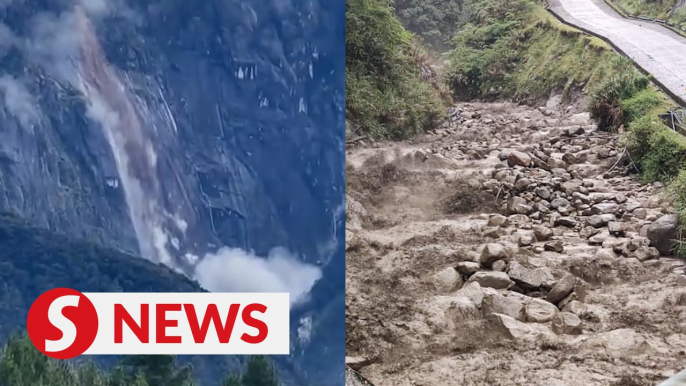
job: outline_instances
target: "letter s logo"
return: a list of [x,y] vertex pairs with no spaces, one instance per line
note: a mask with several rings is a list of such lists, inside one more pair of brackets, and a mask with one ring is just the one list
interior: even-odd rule
[[61,313],[65,307],[78,307],[80,296],[72,295],[66,295],[68,296],[63,296],[53,301],[48,310],[48,319],[51,324],[62,331],[63,335],[61,339],[57,340],[52,340],[46,339],[45,344],[45,350],[49,352],[58,352],[66,350],[68,348],[76,341],[77,331],[75,324]]
[[27,327],[30,339],[36,348],[47,356],[58,359],[70,359],[82,354],[91,346],[97,334],[98,326],[97,312],[89,299],[80,292],[66,288],[58,288],[45,292],[32,305],[27,318]]

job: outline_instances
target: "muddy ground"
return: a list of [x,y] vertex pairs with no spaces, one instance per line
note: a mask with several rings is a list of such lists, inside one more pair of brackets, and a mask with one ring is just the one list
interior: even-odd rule
[[686,278],[682,261],[667,256],[674,223],[662,185],[641,183],[617,134],[598,132],[581,105],[564,106],[554,97],[539,109],[505,103],[462,104],[453,109],[453,119],[440,130],[408,142],[361,143],[347,150],[347,354],[357,370],[376,386],[525,385],[530,386],[655,385],[686,366]]

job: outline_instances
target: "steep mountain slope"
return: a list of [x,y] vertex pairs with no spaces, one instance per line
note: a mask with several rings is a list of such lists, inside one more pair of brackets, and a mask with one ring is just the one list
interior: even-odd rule
[[[333,358],[343,358],[343,332],[327,331],[329,320],[343,317],[343,262],[341,222],[343,195],[343,3],[314,0],[268,1],[209,0],[204,2],[116,0],[83,1],[13,0],[1,4],[0,91],[4,104],[0,112],[0,209],[38,226],[135,254],[166,264],[192,278],[207,252],[216,260],[235,262],[212,270],[228,275],[241,270],[236,261],[248,261],[259,265],[263,255],[287,260],[294,269],[316,266],[317,273],[299,293],[308,290],[315,278],[321,277],[311,296],[317,301],[300,305],[293,310],[294,328],[306,326],[294,334],[294,348],[303,359],[311,346],[325,347],[327,366],[313,367],[306,363],[294,363],[317,380],[343,379],[344,367],[336,368]],[[251,283],[237,282],[224,275],[225,290],[238,290]],[[278,288],[288,290],[294,279],[277,273]],[[217,252],[222,247],[235,248]]]

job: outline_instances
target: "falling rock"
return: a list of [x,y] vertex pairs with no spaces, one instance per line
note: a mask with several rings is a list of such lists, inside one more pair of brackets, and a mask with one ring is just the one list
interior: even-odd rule
[[525,304],[525,312],[526,320],[530,322],[543,323],[551,321],[559,312],[557,307],[553,304],[547,301],[541,299],[533,298]]
[[647,236],[650,240],[652,246],[653,246],[663,255],[669,255],[671,252],[671,241],[676,238],[677,224],[677,216],[670,214],[661,217],[648,226]]
[[523,265],[514,261],[509,264],[509,267],[507,273],[514,282],[524,290],[537,290],[543,287],[548,287],[555,282],[555,278],[549,268],[545,267],[537,268],[533,269],[524,267]]
[[483,266],[487,267],[491,267],[493,263],[499,260],[504,260],[509,259],[510,256],[507,249],[503,245],[495,243],[488,243],[484,248],[481,254],[480,258],[480,262]]
[[498,289],[507,289],[513,284],[509,276],[505,272],[491,271],[481,271],[472,275],[468,280],[468,282],[475,282],[479,283],[481,287],[488,287]]
[[509,199],[507,203],[507,215],[518,214],[527,214],[531,213],[533,208],[529,205],[528,205],[526,200],[520,197],[515,196]]
[[560,240],[553,240],[555,241],[550,241],[545,244],[544,247],[545,250],[554,252],[561,253],[563,252],[564,248],[563,242]]
[[456,269],[452,267],[448,267],[433,275],[432,277],[434,285],[439,293],[450,293],[457,290],[462,286],[463,282],[462,277]]
[[530,166],[532,161],[530,156],[523,152],[514,150],[510,152],[507,159],[509,166],[521,166],[526,167]]
[[566,274],[563,278],[558,281],[546,297],[546,300],[554,304],[558,303],[573,291],[576,283],[576,277],[571,274]]
[[546,241],[551,237],[553,236],[553,231],[549,228],[548,228],[544,226],[538,225],[533,227],[534,234],[537,240],[540,241]]
[[554,317],[551,325],[553,332],[559,335],[578,335],[582,333],[582,322],[580,318],[576,315],[572,313],[568,312],[561,312]]

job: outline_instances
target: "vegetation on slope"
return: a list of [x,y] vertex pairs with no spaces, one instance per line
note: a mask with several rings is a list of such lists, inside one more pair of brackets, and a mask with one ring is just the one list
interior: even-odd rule
[[[28,226],[21,220],[10,215],[0,214],[0,342],[6,342],[13,336],[24,333],[27,313],[34,300],[45,291],[59,287],[68,287],[83,292],[194,292],[203,291],[196,284],[165,267],[152,264],[143,259],[100,247],[90,243],[69,240],[53,233]],[[193,378],[204,385],[213,385],[226,374],[243,367],[245,358],[236,356],[192,356],[179,358],[179,362],[191,365]],[[25,382],[23,374],[15,383],[2,383],[5,378],[2,371],[15,371],[8,360],[14,358],[13,351],[5,351],[4,361],[7,367],[0,369],[0,386],[72,385],[68,383],[47,383],[52,381],[46,378],[41,383]],[[24,352],[21,341],[14,341],[9,347],[29,357],[35,354]],[[111,357],[98,357],[98,364],[105,366],[114,365]],[[54,363],[42,362],[41,366],[56,367]],[[66,371],[61,364],[53,371]],[[155,361],[156,356],[149,356],[148,359]],[[146,383],[131,383],[142,386]]]
[[451,65],[447,75],[450,86],[455,96],[461,99],[488,98],[504,98],[524,102],[533,102],[546,97],[553,91],[568,92],[575,89],[584,89],[587,85],[597,83],[606,77],[617,72],[622,66],[620,57],[604,42],[563,24],[546,11],[542,1],[532,0],[474,0],[466,5],[465,15],[471,15],[454,39],[454,48],[451,54]]
[[[135,356],[127,357],[120,362],[110,371],[102,369],[93,362],[76,363],[54,360],[37,351],[28,338],[24,336],[10,339],[0,354],[0,386],[195,386],[192,367],[187,365],[179,365],[173,356]],[[264,356],[252,356],[242,374],[230,374],[221,381],[216,381],[212,383],[219,386],[279,386],[278,380],[271,364]]]
[[464,0],[395,0],[394,5],[395,11],[398,18],[408,30],[422,37],[423,41],[430,47],[437,51],[442,51],[448,48],[450,39],[453,37],[458,27],[462,12]]
[[685,29],[686,27],[686,4],[681,0],[609,0],[611,5],[623,12],[633,15],[646,17],[654,19],[666,20]]
[[366,134],[378,138],[403,139],[435,127],[445,113],[445,103],[436,87],[422,78],[420,68],[426,61],[426,56],[414,35],[404,29],[402,25],[396,18],[390,5],[387,0],[346,0],[346,117],[348,121],[349,133]]

